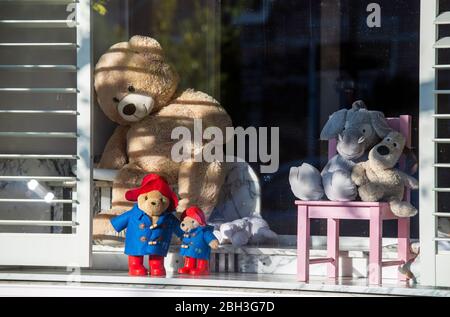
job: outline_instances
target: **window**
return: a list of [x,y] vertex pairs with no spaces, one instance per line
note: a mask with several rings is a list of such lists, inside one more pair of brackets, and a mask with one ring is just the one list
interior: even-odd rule
[[[288,180],[289,168],[302,162],[308,162],[321,169],[327,161],[326,142],[319,142],[320,130],[330,114],[341,108],[350,106],[354,100],[363,99],[370,109],[383,111],[387,117],[408,114],[413,115],[414,129],[413,147],[417,154],[419,50],[419,1],[380,1],[382,26],[372,28],[367,25],[367,6],[371,1],[330,0],[314,1],[220,1],[211,0],[159,1],[158,0],[107,3],[108,12],[103,16],[95,15],[96,25],[108,25],[95,33],[96,58],[110,44],[133,35],[148,35],[158,39],[167,53],[169,61],[174,64],[181,77],[180,89],[193,88],[204,91],[218,99],[231,116],[235,126],[250,127],[280,127],[280,166],[276,173],[259,175],[262,188],[261,213],[278,234],[296,235],[296,211]],[[102,136],[98,136],[95,144],[96,154],[100,154],[109,134],[101,114],[96,113]],[[367,235],[368,225],[364,222],[358,225],[343,222],[342,229],[346,235]],[[395,223],[385,225],[385,235],[395,237]],[[418,221],[414,218],[412,236],[418,238]],[[312,231],[317,234],[325,232],[323,227],[317,222]],[[259,172],[259,163],[251,163],[255,170]],[[417,205],[417,194],[412,199]]]
[[[72,3],[86,7],[88,1],[57,0],[53,3],[21,1],[1,3],[0,18],[0,160],[3,174],[0,178],[0,232],[7,234],[33,233],[39,235],[52,234],[66,236],[73,250],[80,241],[84,247],[73,258],[80,256],[83,264],[89,263],[90,248],[89,223],[91,212],[99,209],[91,199],[92,158],[96,164],[115,126],[91,99],[91,67],[110,46],[138,34],[153,37],[159,41],[181,78],[179,89],[193,88],[204,91],[220,101],[232,118],[234,126],[251,127],[279,127],[279,168],[275,173],[261,174],[258,162],[251,162],[261,184],[261,214],[279,235],[296,235],[296,208],[288,180],[289,168],[307,162],[322,170],[327,161],[327,143],[319,140],[320,131],[330,114],[342,108],[348,108],[354,100],[361,99],[373,110],[383,111],[387,118],[407,114],[413,117],[413,150],[408,157],[409,168],[415,165],[419,156],[424,158],[424,151],[419,148],[419,116],[437,132],[432,138],[447,139],[450,134],[447,117],[434,123],[430,113],[424,114],[419,90],[427,89],[425,104],[433,99],[434,114],[445,115],[449,113],[449,93],[438,93],[436,99],[433,90],[448,90],[448,51],[437,51],[436,62],[443,66],[434,73],[430,82],[424,83],[419,71],[424,59],[420,52],[420,44],[431,42],[427,37],[431,27],[421,32],[421,18],[433,24],[430,13],[419,0],[303,0],[145,0],[93,1],[92,21],[75,28],[66,28],[67,8]],[[38,207],[34,201],[24,202],[14,201],[26,198],[46,200],[30,194],[26,182],[12,182],[10,176],[32,176],[35,170],[24,170],[31,158],[39,172],[49,171],[52,177],[71,178],[71,187],[43,182],[45,193],[53,192],[62,202]],[[448,168],[434,167],[423,174],[420,182],[429,193],[432,187],[447,189],[434,196],[421,196],[421,203],[436,204],[434,212],[450,212]],[[450,148],[447,141],[430,146],[431,133],[424,136],[421,142],[431,154],[425,157],[437,163],[447,162]],[[342,222],[342,235],[360,237],[368,234],[368,223]],[[24,132],[62,132],[71,138],[30,138]],[[372,25],[368,19],[372,13],[370,3],[379,4],[380,25]],[[38,262],[27,262],[24,258],[19,264],[66,265],[42,256]],[[448,23],[438,26],[436,38],[446,38],[450,30]],[[385,237],[396,237],[395,222],[384,225]],[[313,235],[325,234],[325,224],[317,221],[312,226]],[[412,219],[411,238],[419,238],[419,218]],[[450,1],[437,1],[440,14],[450,9]],[[419,192],[413,192],[412,203],[419,207]],[[87,106],[92,102],[93,132],[91,138],[91,113]],[[30,20],[37,25],[30,29],[28,23],[14,20]],[[53,253],[65,245],[58,242]],[[24,156],[35,154],[42,156],[37,159]],[[28,236],[22,241],[27,244],[33,237]],[[432,87],[436,77],[440,77],[436,87]],[[10,132],[18,133],[10,142]],[[44,175],[34,175],[35,180]]]

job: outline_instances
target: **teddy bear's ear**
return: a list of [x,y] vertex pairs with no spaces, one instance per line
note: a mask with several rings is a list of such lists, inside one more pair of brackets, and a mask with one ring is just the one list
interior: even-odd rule
[[159,42],[154,39],[150,37],[136,35],[132,37],[131,37],[129,41],[130,50],[131,49],[132,49],[142,53],[152,55],[154,59],[160,60],[164,60],[163,54],[163,50]]

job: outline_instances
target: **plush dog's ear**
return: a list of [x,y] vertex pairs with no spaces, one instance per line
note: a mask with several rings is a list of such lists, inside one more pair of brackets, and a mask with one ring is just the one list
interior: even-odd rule
[[341,109],[341,110],[334,112],[329,118],[322,130],[320,135],[320,139],[323,140],[329,140],[335,138],[343,129],[346,121],[347,113],[348,109]]
[[383,113],[378,111],[369,111],[372,126],[379,137],[383,139],[386,135],[392,132],[392,128],[388,125],[387,121],[385,118]]

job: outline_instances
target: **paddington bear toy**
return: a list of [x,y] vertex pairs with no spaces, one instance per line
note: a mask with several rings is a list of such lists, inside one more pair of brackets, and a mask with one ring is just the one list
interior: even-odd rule
[[209,272],[209,261],[211,248],[218,249],[219,243],[213,232],[213,227],[206,224],[205,216],[202,210],[196,206],[191,206],[182,213],[180,226],[184,233],[181,246],[180,253],[185,258],[184,266],[177,271],[181,274],[202,275],[207,275]]
[[150,276],[165,276],[164,259],[168,252],[172,235],[174,232],[180,239],[184,234],[180,227],[180,222],[172,213],[176,208],[178,203],[178,199],[176,195],[170,188],[165,179],[156,174],[149,174],[143,179],[140,187],[127,191],[125,195],[127,200],[136,202],[131,210],[111,219],[111,224],[118,233],[126,228],[125,248],[125,252],[128,256],[129,274],[135,276],[147,275],[147,271],[143,264],[143,256],[149,255]]

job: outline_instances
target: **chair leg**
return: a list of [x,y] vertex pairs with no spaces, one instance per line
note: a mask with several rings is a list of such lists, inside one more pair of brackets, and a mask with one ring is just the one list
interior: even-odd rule
[[[410,218],[399,218],[398,221],[398,259],[403,261],[406,263],[410,258]],[[398,272],[398,279],[402,281],[407,281],[407,276]]]
[[328,263],[327,268],[327,274],[329,278],[337,278],[339,273],[339,219],[333,219],[329,218],[327,221],[327,257],[335,259],[333,263]]
[[297,252],[297,270],[298,280],[302,282],[308,282],[309,278],[309,259],[310,237],[310,223],[307,206],[298,206],[298,215]]
[[369,267],[369,284],[381,284],[382,274],[382,227],[381,210],[375,206],[370,209],[370,234]]

